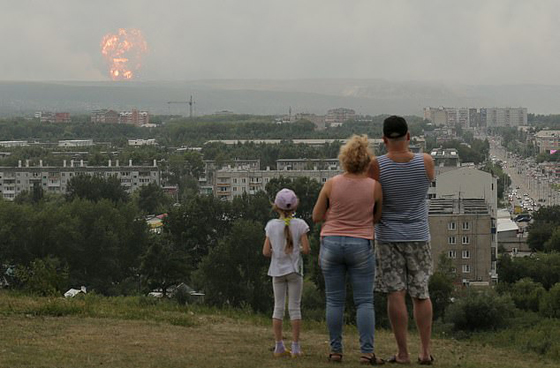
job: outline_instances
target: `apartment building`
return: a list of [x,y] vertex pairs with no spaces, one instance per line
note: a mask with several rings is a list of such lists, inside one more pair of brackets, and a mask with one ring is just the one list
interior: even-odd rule
[[535,143],[539,150],[539,153],[549,153],[551,154],[560,149],[560,130],[542,130],[537,132],[534,136]]
[[129,139],[128,141],[128,145],[131,146],[138,146],[151,145],[155,145],[157,144],[155,139]]
[[277,170],[339,170],[340,168],[339,160],[336,158],[332,159],[282,159],[276,160],[276,166]]
[[41,123],[70,123],[71,121],[70,114],[67,112],[44,112],[43,111],[35,113],[35,117],[39,119]]
[[34,187],[39,186],[47,193],[54,193],[65,194],[67,190],[68,181],[73,177],[77,175],[88,175],[92,176],[97,175],[107,178],[111,176],[115,176],[120,179],[122,186],[130,193],[143,186],[153,183],[160,185],[160,172],[154,159],[153,166],[141,166],[133,165],[131,159],[127,166],[120,166],[118,160],[113,163],[109,161],[108,166],[90,166],[84,165],[84,160],[76,161],[72,160],[68,163],[65,159],[62,167],[44,166],[41,159],[39,166],[29,166],[28,160],[24,166],[19,162],[18,167],[0,167],[0,198],[7,200],[13,200],[20,193],[24,191],[31,191]]
[[495,222],[492,218],[487,204],[482,199],[432,199],[429,205],[429,221],[434,268],[438,266],[440,254],[443,254],[453,262],[453,270],[456,274],[456,282],[465,285],[476,283],[480,285],[488,285],[492,282],[497,282],[498,276],[496,270],[497,248],[495,240],[496,236]]
[[235,196],[239,196],[245,193],[250,194],[255,194],[259,191],[264,191],[268,182],[273,179],[277,179],[281,177],[293,179],[300,177],[307,177],[316,181],[322,184],[335,175],[342,173],[342,171],[331,166],[331,169],[327,169],[277,170],[265,170],[245,168],[224,168],[216,171],[213,180],[213,194],[217,197],[224,200],[232,200]]
[[29,145],[28,141],[0,141],[0,147],[18,147],[29,146]]
[[112,110],[103,109],[101,110],[96,110],[91,113],[91,123],[101,123],[124,124],[129,124],[139,126],[148,125],[150,120],[150,116],[148,111],[140,111],[136,109],[129,111],[123,111],[119,112]]
[[92,139],[84,139],[82,140],[61,140],[58,142],[58,146],[61,147],[89,147],[94,145],[94,144]]
[[426,107],[424,110],[424,118],[433,124],[439,126],[459,126],[463,128],[492,127],[517,127],[527,125],[527,108],[520,107],[518,108],[501,108],[497,107],[487,108],[475,108],[471,107],[467,108],[445,107],[434,108],[432,107]]
[[356,114],[354,110],[345,108],[338,108],[334,109],[328,110],[327,114],[325,118],[325,122],[326,126],[335,127],[341,125],[347,121],[351,120],[355,120]]
[[497,192],[497,178],[487,172],[477,169],[472,166],[464,166],[453,168],[455,169],[438,172],[438,168],[436,168],[436,178],[429,189],[428,194],[429,198],[434,199],[457,199],[466,198],[483,200],[488,205],[491,217],[496,218],[497,214],[498,199]]
[[111,110],[103,109],[101,110],[96,110],[91,113],[91,122],[94,123],[105,123],[118,124],[119,122],[119,114],[117,111]]

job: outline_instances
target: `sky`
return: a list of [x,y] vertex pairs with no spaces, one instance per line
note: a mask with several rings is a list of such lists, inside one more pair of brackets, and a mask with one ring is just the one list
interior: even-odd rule
[[115,33],[120,28],[136,28],[142,31],[148,46],[138,78],[147,81],[184,81],[204,79],[238,79],[379,78],[391,81],[429,81],[468,84],[537,84],[560,85],[560,1],[552,0],[382,0],[96,0],[0,1],[0,46],[0,81],[110,81],[107,67],[100,52],[100,43],[106,33]]

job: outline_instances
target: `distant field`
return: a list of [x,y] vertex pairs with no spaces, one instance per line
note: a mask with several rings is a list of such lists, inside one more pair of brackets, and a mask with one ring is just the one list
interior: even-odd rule
[[[156,303],[144,298],[111,298],[89,297],[84,300],[71,300],[22,297],[0,292],[0,367],[58,367],[132,367],[136,368],[197,367],[203,368],[268,367],[329,367],[325,358],[328,352],[326,328],[322,323],[304,322],[302,345],[307,356],[300,359],[273,359],[269,350],[273,343],[268,318],[241,311],[222,311],[199,307],[178,307],[171,303]],[[437,367],[559,367],[558,363],[540,360],[537,355],[486,346],[463,341],[435,339],[433,349]],[[358,366],[358,344],[355,328],[347,327],[345,331],[346,352],[343,366]],[[394,345],[390,331],[382,330],[376,334],[376,351],[382,358],[392,354]],[[413,357],[417,354],[418,337],[413,333],[410,344]]]

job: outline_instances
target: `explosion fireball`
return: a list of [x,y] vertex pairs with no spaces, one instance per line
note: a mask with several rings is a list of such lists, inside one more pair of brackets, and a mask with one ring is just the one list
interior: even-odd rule
[[107,63],[109,74],[113,81],[124,80],[130,80],[134,78],[136,73],[141,67],[141,58],[147,51],[147,44],[140,30],[136,29],[124,29],[120,28],[116,34],[106,34],[101,41],[101,52]]

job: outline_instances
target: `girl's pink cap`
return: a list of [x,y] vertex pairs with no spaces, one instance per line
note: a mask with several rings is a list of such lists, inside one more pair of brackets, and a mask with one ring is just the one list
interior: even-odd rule
[[298,203],[298,199],[296,195],[292,190],[285,188],[279,191],[276,196],[274,203],[279,209],[286,210],[292,210],[296,208]]

